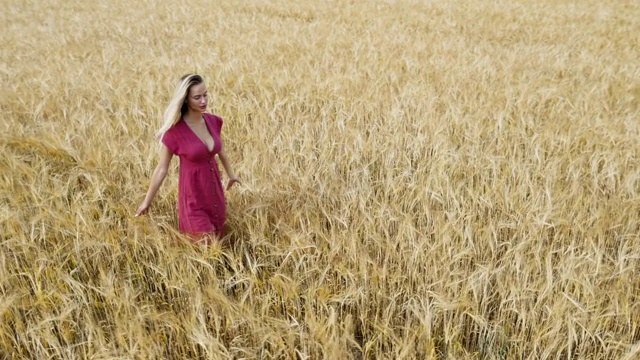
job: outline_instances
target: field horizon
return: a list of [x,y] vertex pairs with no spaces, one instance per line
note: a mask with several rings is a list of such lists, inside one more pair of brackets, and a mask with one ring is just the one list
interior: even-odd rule
[[[306,2],[253,0],[215,4],[210,2],[44,0],[2,3],[0,65],[2,119],[0,129],[0,359],[66,358],[119,359],[192,358],[227,359],[636,359],[640,357],[640,41],[640,2],[634,1],[419,1],[415,0]],[[192,72],[203,75],[210,93],[209,111],[223,117],[222,137],[225,149],[242,183],[227,193],[227,234],[221,246],[191,247],[177,231],[177,157],[147,216],[134,218],[158,160],[158,141],[154,137],[179,76]]]

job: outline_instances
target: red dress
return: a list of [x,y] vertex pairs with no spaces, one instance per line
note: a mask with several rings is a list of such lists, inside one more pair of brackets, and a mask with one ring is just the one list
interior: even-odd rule
[[219,170],[215,155],[222,150],[222,143],[220,134],[223,122],[221,118],[215,115],[204,113],[203,117],[206,125],[214,141],[214,149],[210,152],[206,145],[191,129],[182,118],[164,134],[162,141],[173,154],[179,156],[180,160],[178,203],[179,229],[183,232],[193,235],[205,233],[213,233],[219,237],[223,237],[225,218],[225,199]]

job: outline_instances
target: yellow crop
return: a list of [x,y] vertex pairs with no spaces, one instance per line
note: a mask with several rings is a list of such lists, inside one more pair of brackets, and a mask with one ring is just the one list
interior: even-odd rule
[[[640,9],[639,1],[553,0],[242,1],[0,0],[0,156],[0,359],[185,359],[189,358],[234,359],[636,359],[640,357]],[[210,109],[225,120],[222,132],[226,151],[243,183],[227,193],[228,229],[223,245],[206,248],[189,245],[177,230],[177,158],[148,215],[134,218],[158,159],[156,133],[178,77],[190,71],[204,76],[211,95]]]

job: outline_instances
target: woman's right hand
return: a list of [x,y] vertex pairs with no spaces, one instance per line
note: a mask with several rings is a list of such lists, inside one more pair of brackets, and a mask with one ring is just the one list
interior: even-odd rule
[[143,203],[138,209],[135,215],[135,217],[137,217],[141,215],[143,215],[147,212],[149,207],[150,207],[150,204],[143,202]]

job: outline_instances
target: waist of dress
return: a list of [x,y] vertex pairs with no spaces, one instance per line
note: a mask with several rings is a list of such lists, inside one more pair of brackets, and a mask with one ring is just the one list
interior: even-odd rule
[[186,168],[192,170],[201,170],[216,169],[218,168],[218,164],[213,160],[207,160],[194,162],[194,161],[185,160],[181,160],[180,163],[180,167],[182,168]]

